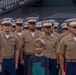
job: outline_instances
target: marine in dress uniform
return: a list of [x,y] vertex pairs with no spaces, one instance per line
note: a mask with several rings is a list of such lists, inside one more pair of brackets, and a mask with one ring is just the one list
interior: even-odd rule
[[60,41],[60,34],[58,33],[58,29],[59,23],[58,22],[54,22],[53,25],[53,30],[52,35],[58,38],[58,41]]
[[[53,31],[52,36],[54,36],[58,38],[58,42],[60,42],[60,34],[58,32],[59,23],[58,22],[54,22],[53,25]],[[56,75],[58,75],[59,71],[59,63],[58,58],[58,54],[56,54],[57,60],[57,70],[56,68],[57,72],[56,70]]]
[[36,25],[36,29],[42,31],[42,23],[41,22],[37,22]]
[[43,53],[43,54],[49,58],[49,75],[56,75],[56,51],[58,44],[58,38],[54,36],[50,35],[53,33],[51,33],[52,27],[52,23],[48,23],[48,21],[43,23],[44,32],[44,36],[43,34],[41,37],[38,38],[41,39],[45,42],[45,47]]
[[28,30],[28,22],[27,21],[23,23],[23,31]]
[[16,24],[14,19],[12,22],[11,29],[11,31],[14,32],[16,31]]
[[65,22],[61,24],[62,29],[62,33],[60,35],[60,40],[64,37],[68,35],[69,35],[70,32],[69,31],[67,27],[67,24],[68,22],[65,23]]
[[[63,38],[62,39],[60,42],[59,47],[58,45],[57,53],[59,53],[60,64],[62,75],[76,75],[76,21],[72,21],[74,20],[70,21],[67,26],[67,27],[70,32],[71,33],[67,36]],[[65,61],[64,58],[66,59],[66,63],[64,64]],[[66,65],[65,67],[63,66]]]
[[19,40],[22,33],[22,29],[24,21],[25,20],[20,18],[15,20],[16,26],[16,31],[14,33],[18,36]]
[[64,33],[68,31],[67,24],[68,23],[63,23],[61,24],[62,32],[63,33]]
[[[24,48],[25,59],[24,60],[25,64],[24,62],[26,74],[27,75],[28,67],[28,63],[30,56],[33,56],[31,55],[35,54],[34,45],[34,40],[36,40],[40,35],[41,37],[42,33],[40,31],[36,30],[36,27],[37,17],[28,17],[30,18],[26,18],[28,22],[28,30],[27,30],[21,34],[21,42],[22,48]],[[23,65],[22,53],[21,55],[21,62]]]
[[[25,20],[21,18],[19,18],[15,20],[16,26],[16,31],[14,33],[19,39],[19,41],[22,33],[22,30],[23,24]],[[20,64],[20,56],[19,58],[18,62],[19,60],[18,67],[18,68],[16,72],[16,75],[24,75],[24,66]],[[19,54],[21,52],[19,49]]]
[[54,22],[53,30],[54,32],[58,32],[58,28],[59,24],[58,22]]
[[[3,32],[2,30],[1,34],[4,40],[4,44],[3,55],[2,70],[2,75],[6,75],[6,71],[7,73],[7,75],[9,74],[10,75],[16,75],[15,69],[19,68],[18,67],[18,60],[19,54],[20,42],[18,38],[12,33],[10,29],[11,29],[11,20],[7,18],[7,20],[6,18],[3,22],[2,20],[1,26],[2,24]],[[15,63],[14,60],[14,52],[15,54]]]

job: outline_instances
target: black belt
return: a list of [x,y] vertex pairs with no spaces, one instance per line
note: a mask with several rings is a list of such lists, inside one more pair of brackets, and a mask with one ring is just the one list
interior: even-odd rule
[[7,56],[9,57],[5,56],[4,55],[3,59],[13,59],[15,57],[11,56]]

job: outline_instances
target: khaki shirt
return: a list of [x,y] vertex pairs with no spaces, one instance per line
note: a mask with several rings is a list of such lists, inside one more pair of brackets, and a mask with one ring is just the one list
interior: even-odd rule
[[69,35],[65,37],[61,40],[57,50],[57,53],[64,55],[66,59],[76,59],[76,42],[73,38],[71,34],[69,34]]
[[54,59],[56,59],[56,51],[58,44],[58,39],[56,37],[52,36],[51,35],[48,39],[48,37],[44,35],[38,38],[42,39],[45,43],[45,47],[43,53],[43,54],[49,58]]
[[35,53],[34,46],[34,41],[39,37],[44,34],[40,33],[42,32],[36,30],[35,33],[34,37],[32,36],[30,31],[28,30],[26,30],[26,31],[22,33],[21,38],[21,45],[24,46],[24,50],[25,54],[30,53],[30,54],[34,54]]
[[4,44],[5,42],[4,47],[3,54],[3,58],[6,59],[14,58],[14,53],[17,49],[18,51],[20,47],[20,42],[17,36],[12,33],[9,34],[9,38],[6,38],[5,34],[6,36],[5,32],[3,32],[1,33],[4,39]]
[[20,36],[16,30],[14,33],[20,40],[20,37],[22,33],[21,31],[20,34],[21,32]]
[[53,35],[58,38],[58,41],[60,41],[60,34],[56,32],[53,32]]
[[0,32],[0,49],[4,48],[4,40]]
[[70,32],[68,31],[64,33],[61,33],[60,36],[60,40],[64,37],[70,34]]

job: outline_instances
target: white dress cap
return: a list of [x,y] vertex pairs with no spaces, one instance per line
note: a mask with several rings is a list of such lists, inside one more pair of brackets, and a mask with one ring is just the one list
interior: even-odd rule
[[36,27],[42,27],[42,23],[41,22],[37,22],[36,25]]
[[2,23],[2,25],[5,24],[11,24],[13,20],[12,18],[3,18],[2,21],[1,25]]
[[67,28],[67,23],[62,23],[61,26],[63,28]]
[[25,20],[21,18],[15,20],[16,24],[20,24],[18,23],[23,24]]
[[38,19],[38,17],[29,17],[25,19],[29,22],[36,22]]

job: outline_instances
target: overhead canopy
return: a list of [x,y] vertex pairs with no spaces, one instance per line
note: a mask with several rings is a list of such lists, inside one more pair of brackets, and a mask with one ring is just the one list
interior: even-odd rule
[[76,18],[76,13],[56,13],[52,15],[47,17],[43,17],[46,19],[53,18]]

